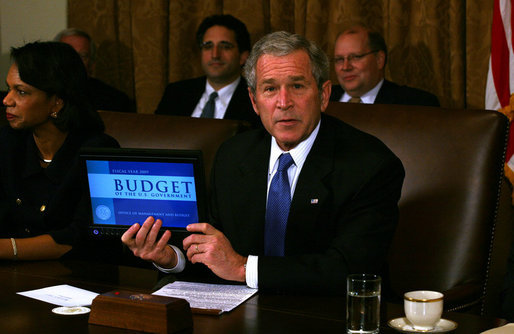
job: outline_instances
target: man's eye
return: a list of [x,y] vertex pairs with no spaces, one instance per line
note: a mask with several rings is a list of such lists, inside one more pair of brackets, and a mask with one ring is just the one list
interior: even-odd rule
[[202,50],[211,50],[213,47],[213,43],[209,42],[205,42],[207,43],[202,43],[200,47],[201,47]]
[[292,86],[296,89],[300,89],[304,87],[302,84],[295,84]]
[[226,51],[230,50],[234,48],[234,45],[230,43],[222,42],[220,43],[219,43],[218,47],[222,50]]
[[265,87],[264,90],[266,92],[271,92],[275,90],[275,88],[273,87]]
[[27,94],[26,91],[19,89],[16,90],[19,95],[26,95]]

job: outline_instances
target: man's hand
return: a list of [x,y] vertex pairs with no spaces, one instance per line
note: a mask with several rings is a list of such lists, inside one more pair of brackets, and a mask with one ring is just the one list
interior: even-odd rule
[[165,231],[161,238],[157,241],[157,237],[163,222],[159,219],[156,220],[150,216],[145,221],[141,227],[138,223],[131,226],[121,237],[122,242],[132,251],[134,255],[144,260],[151,261],[163,268],[172,268],[176,266],[177,262],[177,257],[174,251],[169,247],[167,245],[171,235],[171,231]]
[[245,266],[247,259],[235,252],[227,238],[219,231],[209,224],[205,223],[189,224],[186,229],[190,232],[198,232],[189,236],[183,240],[183,246],[189,260],[193,263],[203,263],[214,273],[221,278],[228,280],[245,282]]

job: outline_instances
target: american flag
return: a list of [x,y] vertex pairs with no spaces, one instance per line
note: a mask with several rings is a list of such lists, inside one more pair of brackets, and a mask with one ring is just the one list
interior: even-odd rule
[[[489,64],[489,69],[486,88],[485,105],[486,109],[498,110],[508,117],[512,126],[514,103],[514,62],[512,24],[513,9],[511,0],[494,0],[493,15],[491,35],[491,54]],[[514,129],[511,128],[506,156],[505,167],[505,174],[512,184],[514,184]]]

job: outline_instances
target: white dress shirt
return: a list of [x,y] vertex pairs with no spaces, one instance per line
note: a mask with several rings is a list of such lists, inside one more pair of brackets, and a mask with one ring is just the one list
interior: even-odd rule
[[[383,78],[375,87],[360,97],[361,101],[361,103],[369,104],[373,104],[377,96],[379,91],[383,84],[384,80]],[[342,102],[348,102],[352,97],[345,92],[344,93],[342,97],[341,97],[339,101]]]
[[[240,75],[236,80],[228,85],[217,91],[218,96],[215,100],[215,109],[214,118],[219,119],[223,119],[231,99],[241,79]],[[193,117],[201,117],[202,111],[209,99],[210,94],[215,91],[213,87],[209,84],[208,80],[206,80],[206,86],[203,94],[191,115]]]
[[163,272],[168,273],[179,273],[183,271],[185,267],[186,263],[186,260],[184,255],[182,251],[177,247],[173,245],[167,245],[176,253],[177,257],[177,263],[175,267],[171,268],[165,268],[161,267],[154,263],[153,264],[157,269]]

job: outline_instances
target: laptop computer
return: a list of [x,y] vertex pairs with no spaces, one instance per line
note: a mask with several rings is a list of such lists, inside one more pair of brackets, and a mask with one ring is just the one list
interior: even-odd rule
[[185,228],[188,224],[207,221],[207,207],[203,165],[201,151],[187,150],[139,149],[118,149],[97,148],[82,150],[80,155],[81,163],[84,168],[92,217],[88,230],[91,237],[99,239],[120,236],[135,222],[142,224],[149,215],[164,222],[161,230],[172,230],[172,238],[182,238],[189,234]]

